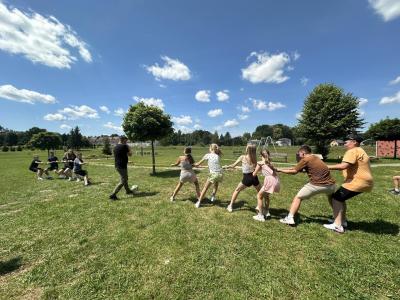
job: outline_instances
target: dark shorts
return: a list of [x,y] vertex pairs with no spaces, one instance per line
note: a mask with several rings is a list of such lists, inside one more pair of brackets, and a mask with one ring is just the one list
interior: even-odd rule
[[33,172],[37,173],[38,170],[44,170],[41,168],[30,168],[29,170]]
[[58,170],[58,167],[54,166],[50,166],[47,170],[51,171],[54,170]]
[[248,187],[252,186],[258,186],[260,184],[257,176],[253,177],[252,173],[245,173],[247,174],[243,174],[242,184]]
[[77,170],[79,171],[75,171],[74,173],[81,176],[86,176],[87,175],[87,171],[85,170]]
[[359,192],[357,192],[351,191],[343,187],[341,187],[332,195],[333,199],[334,199],[340,202],[344,202],[349,199],[361,193]]

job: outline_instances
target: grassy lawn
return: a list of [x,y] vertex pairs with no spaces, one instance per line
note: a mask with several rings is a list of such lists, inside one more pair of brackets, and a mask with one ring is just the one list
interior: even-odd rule
[[[194,187],[186,184],[178,195],[175,203],[170,203],[169,198],[179,178],[179,171],[165,168],[182,152],[183,147],[157,148],[158,175],[149,176],[151,157],[133,157],[134,166],[129,169],[130,184],[138,184],[141,190],[132,198],[120,192],[121,201],[111,202],[106,199],[118,181],[112,159],[100,158],[99,150],[83,151],[84,156],[93,157],[86,168],[94,182],[91,186],[59,179],[38,181],[28,169],[33,151],[0,153],[0,166],[2,177],[0,184],[0,299],[128,299],[170,298],[193,299],[263,299],[268,298],[301,299],[369,299],[400,299],[400,242],[399,227],[400,197],[391,195],[386,190],[392,186],[391,177],[400,171],[400,166],[373,167],[375,187],[373,192],[356,197],[348,202],[349,230],[343,235],[332,233],[321,226],[332,213],[325,198],[320,196],[304,202],[301,208],[298,227],[290,227],[279,223],[279,218],[286,214],[292,198],[307,179],[306,175],[281,175],[282,192],[272,196],[271,205],[272,220],[262,223],[253,220],[256,197],[254,189],[248,189],[240,194],[233,213],[227,212],[225,208],[236,185],[241,179],[241,170],[226,172],[215,204],[207,203],[199,209],[194,208]],[[234,159],[233,148],[223,148],[226,165]],[[193,150],[195,159],[199,160],[208,150],[196,146]],[[278,150],[289,154],[289,162],[294,163],[295,147]],[[343,148],[337,148],[330,155],[331,162],[344,153]],[[198,174],[201,185],[205,182],[208,170],[204,168]],[[334,172],[338,183],[342,182],[341,173]],[[393,163],[393,160],[379,160],[379,164]],[[46,152],[40,152],[42,160],[47,156]],[[375,149],[367,149],[372,156]]]

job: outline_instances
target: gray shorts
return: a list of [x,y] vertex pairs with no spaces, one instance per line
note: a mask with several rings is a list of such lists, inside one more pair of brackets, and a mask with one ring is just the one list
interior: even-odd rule
[[193,183],[197,181],[197,177],[195,173],[192,171],[184,171],[182,170],[180,174],[180,182],[184,183],[188,182]]
[[320,194],[327,194],[325,195],[330,196],[335,192],[336,188],[335,184],[330,185],[320,186],[309,183],[305,184],[302,189],[297,193],[296,197],[297,197],[303,200],[308,199],[315,195]]

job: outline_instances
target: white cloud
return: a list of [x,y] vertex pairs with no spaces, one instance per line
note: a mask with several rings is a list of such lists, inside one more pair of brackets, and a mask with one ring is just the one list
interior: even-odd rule
[[44,120],[51,121],[58,121],[65,120],[66,118],[65,116],[59,113],[54,113],[56,114],[48,114],[44,116]]
[[110,114],[110,111],[108,107],[106,106],[100,106],[100,108],[99,106],[100,110],[108,114]]
[[385,22],[391,21],[392,20],[400,16],[400,1],[396,0],[369,0],[369,3],[373,8],[377,14],[381,15],[381,16]]
[[250,108],[246,106],[241,106],[240,109],[243,113],[249,113],[250,112]]
[[274,83],[278,84],[286,81],[290,78],[284,74],[284,69],[286,65],[290,62],[290,58],[288,54],[284,52],[277,54],[273,55],[263,52],[258,53],[256,52],[252,52],[249,57],[256,57],[256,61],[252,62],[247,68],[242,69],[242,78],[249,81],[253,83]]
[[364,98],[359,98],[359,107],[360,107],[368,103],[368,99]]
[[186,116],[182,115],[179,117],[172,117],[172,120],[175,124],[183,126],[181,125],[188,125],[193,123],[193,122],[190,116]]
[[159,87],[162,88],[167,88],[167,86],[163,84],[159,84]]
[[228,120],[224,123],[224,127],[229,127],[229,128],[238,126],[239,124],[239,122],[235,119],[231,119],[233,120]]
[[301,84],[304,86],[306,86],[308,84],[309,80],[308,78],[304,77],[303,76],[300,80]]
[[164,110],[164,104],[162,99],[156,98],[150,97],[152,98],[143,98],[135,96],[132,98],[137,102],[141,102],[148,106],[155,106],[161,109],[162,110]]
[[70,106],[58,111],[59,113],[64,115],[67,119],[72,120],[74,120],[82,118],[87,118],[92,119],[99,118],[98,114],[96,110],[86,105],[76,106],[72,105]]
[[210,102],[210,90],[199,90],[195,95],[195,99],[200,102]]
[[381,104],[385,104],[400,103],[400,91],[398,92],[394,95],[390,97],[383,97],[380,101],[379,103]]
[[253,105],[255,109],[260,110],[264,110],[273,111],[277,109],[283,108],[287,107],[285,105],[279,102],[271,102],[271,101],[267,103],[267,102],[262,100],[252,99]]
[[50,67],[61,68],[71,68],[71,65],[77,61],[76,57],[70,53],[70,49],[76,49],[84,61],[91,62],[92,58],[86,43],[79,38],[74,30],[69,25],[65,25],[60,22],[53,16],[46,17],[34,12],[27,13],[16,8],[8,7],[0,1],[0,49],[12,54],[20,54],[34,63],[39,63]]
[[248,119],[249,116],[244,114],[238,114],[238,117],[240,120],[244,120]]
[[397,77],[397,78],[389,82],[389,85],[395,85],[400,83],[400,76]]
[[222,109],[213,109],[215,110],[211,110],[208,112],[208,116],[211,117],[216,117],[222,115],[223,113]]
[[298,114],[297,112],[295,116],[297,120],[301,120],[302,118],[302,112],[298,112]]
[[175,130],[179,130],[183,133],[191,133],[193,130],[190,128],[186,126],[177,126],[173,128],[177,129]]
[[229,98],[229,90],[225,90],[221,91],[218,91],[216,94],[218,101],[223,102],[228,100]]
[[[23,89],[18,89],[11,85],[2,85],[0,88],[0,98],[1,98],[18,102],[33,104],[39,102],[47,104],[53,104],[57,102],[56,98],[50,95],[44,94],[39,93],[34,91]],[[0,33],[1,36],[1,30]]]
[[61,126],[60,124],[60,129],[68,130],[72,128],[71,126],[66,124],[62,124]]
[[162,56],[161,59],[165,62],[164,66],[160,67],[157,63],[151,66],[146,66],[147,71],[153,75],[157,80],[168,79],[176,81],[181,80],[189,80],[191,77],[191,73],[189,68],[183,63],[176,59],[172,59],[167,56]]
[[119,132],[123,132],[123,130],[122,126],[118,126],[111,122],[107,122],[107,123],[103,125],[105,127]]
[[194,129],[198,130],[202,128],[203,127],[199,124],[195,124],[194,127]]
[[292,54],[292,56],[294,61],[297,61],[300,57],[300,55],[297,50]]
[[125,110],[122,108],[116,108],[118,109],[114,110],[114,115],[116,116],[123,117],[125,113]]

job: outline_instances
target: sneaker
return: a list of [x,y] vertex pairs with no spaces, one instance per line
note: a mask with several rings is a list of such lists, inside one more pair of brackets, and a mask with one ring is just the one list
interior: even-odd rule
[[288,225],[295,225],[295,222],[293,217],[286,216],[285,218],[280,219],[280,222]]
[[81,181],[78,177],[76,180],[76,182],[80,182]]
[[131,190],[132,191],[137,191],[138,189],[138,185],[132,185]]
[[257,221],[264,222],[265,222],[265,219],[263,215],[258,214],[254,216],[253,215],[253,219]]
[[115,194],[111,194],[109,197],[109,199],[113,201],[118,200],[119,200]]
[[394,195],[399,195],[400,193],[400,192],[398,192],[393,189],[393,190],[389,192]]
[[344,233],[345,231],[343,227],[344,226],[337,226],[336,224],[332,223],[330,224],[324,224],[323,226],[328,229],[339,233]]
[[41,177],[36,178],[39,180],[45,180]]
[[68,181],[72,181],[73,180],[72,177],[69,177]]
[[268,212],[264,215],[265,219],[271,218],[271,215],[269,211],[266,211]]
[[195,203],[195,207],[198,208],[200,207],[201,203],[202,202],[198,201]]
[[[347,220],[345,220],[342,225],[344,228],[347,228],[348,226]],[[332,218],[328,218],[327,222],[328,221],[330,223],[334,223],[334,219]]]
[[232,205],[228,205],[226,209],[229,211],[227,212],[233,212],[233,210]]
[[214,202],[216,199],[215,195],[212,195],[210,199],[211,202]]
[[175,202],[173,201],[175,200],[173,196],[171,196],[170,199],[171,202]]

